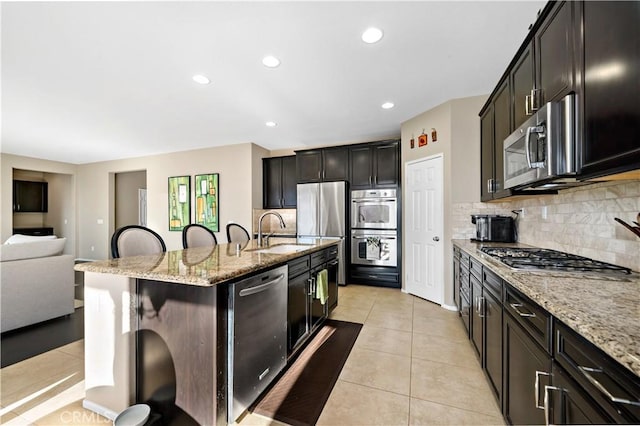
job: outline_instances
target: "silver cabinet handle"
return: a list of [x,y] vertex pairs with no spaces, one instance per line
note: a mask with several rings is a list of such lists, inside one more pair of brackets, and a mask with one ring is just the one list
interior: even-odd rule
[[510,306],[517,312],[519,316],[524,317],[534,317],[537,315],[534,313],[526,313],[522,312],[517,308],[523,307],[523,304],[519,303],[511,303]]
[[481,296],[479,302],[479,317],[481,318],[483,318],[487,315],[485,314],[486,308],[486,300],[484,296]]
[[640,401],[633,401],[626,399],[613,396],[600,382],[591,375],[591,373],[603,373],[603,369],[578,366],[578,368],[588,380],[591,383],[601,392],[608,398],[613,402],[636,406],[640,406]]
[[545,424],[547,425],[551,425],[550,412],[550,401],[549,399],[550,391],[556,390],[557,391],[564,391],[564,389],[558,387],[552,386],[547,386],[549,385],[545,386],[544,395],[544,406]]
[[372,183],[372,178],[373,177],[369,176],[369,185],[373,184]]
[[435,236],[431,239],[434,239],[432,240],[437,242],[439,241],[439,237],[437,236]]
[[324,180],[326,176],[326,171],[324,170],[322,170],[322,179]]
[[550,376],[550,374],[546,372],[540,371],[536,371],[535,374],[534,393],[535,391],[535,404],[536,408],[541,409],[545,409],[544,405],[540,405],[539,390],[540,376]]
[[309,278],[308,280],[309,286],[309,291],[308,296],[312,296],[313,294],[313,278]]

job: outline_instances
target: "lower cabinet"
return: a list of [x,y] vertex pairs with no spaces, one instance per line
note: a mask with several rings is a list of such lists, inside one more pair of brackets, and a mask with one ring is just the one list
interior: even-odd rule
[[504,318],[503,341],[504,377],[504,396],[503,412],[505,419],[511,424],[545,424],[544,414],[540,392],[545,386],[550,384],[551,362],[551,356],[535,342],[523,327],[510,314],[506,314]]
[[[477,354],[490,386],[508,424],[640,424],[640,378],[557,319],[535,302],[498,276],[487,266],[478,267],[478,260],[464,251],[454,251],[454,284],[457,289],[461,319]],[[478,279],[479,269],[482,273]]]
[[[329,248],[298,258],[288,262],[288,274],[289,278],[288,291],[287,324],[287,333],[288,339],[287,343],[288,355],[294,353],[311,335],[322,323],[329,313],[338,303],[338,260],[336,247]],[[325,269],[327,270],[328,286],[328,299],[324,305],[317,297],[318,274]]]
[[364,265],[356,265],[352,264],[350,268],[350,282],[357,284],[375,285],[381,287],[401,288],[399,269],[396,267],[372,266]]

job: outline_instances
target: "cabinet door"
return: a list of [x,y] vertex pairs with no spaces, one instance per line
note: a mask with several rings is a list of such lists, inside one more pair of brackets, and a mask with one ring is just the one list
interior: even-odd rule
[[[551,358],[518,324],[510,315],[504,314],[503,346],[504,372],[505,376],[503,393],[504,403],[504,415],[510,424],[545,424],[544,411],[536,407],[535,385],[536,381],[536,371],[549,374],[551,370]],[[541,390],[538,400],[542,405],[542,391],[545,385],[550,385],[549,376],[540,376],[539,390]]]
[[302,183],[321,182],[322,158],[322,150],[311,150],[297,153],[296,156],[297,182]]
[[324,270],[326,264],[322,264],[324,265],[319,266],[311,271],[311,291],[309,291],[309,317],[308,315],[309,323],[309,330],[312,331],[319,325],[326,316],[326,305],[322,305],[320,301],[316,296],[317,275],[323,268]]
[[265,158],[263,161],[263,208],[268,209],[282,207],[282,158]]
[[333,310],[338,304],[338,266],[339,260],[335,259],[327,263],[328,277],[328,303],[327,301],[329,311]]
[[510,74],[513,97],[513,104],[512,106],[513,122],[510,129],[518,128],[528,117],[526,110],[527,97],[531,95],[531,92],[534,87],[534,72],[533,49],[531,43],[521,54],[518,60],[515,64]]
[[506,78],[497,91],[493,102],[494,108],[494,124],[493,129],[494,151],[494,163],[493,167],[494,171],[493,199],[500,198],[510,195],[511,190],[504,190],[504,166],[503,162],[504,156],[504,141],[511,133],[511,110],[510,87],[509,80]]
[[355,189],[362,188],[369,188],[373,185],[372,178],[372,149],[368,146],[363,147],[350,148],[350,161],[351,165],[350,170],[350,180],[351,188]]
[[322,179],[325,181],[337,181],[348,180],[348,149],[345,147],[339,147],[337,148],[326,148],[322,150],[323,156],[323,170]]
[[374,146],[374,157],[375,161],[374,168],[374,185],[377,187],[394,187],[398,185],[399,176],[398,157],[398,142]]
[[309,276],[309,272],[306,272],[296,277],[289,280],[288,291],[288,306],[287,311],[288,321],[287,325],[288,333],[288,351],[289,353],[301,342],[305,339],[309,331],[307,322],[308,302]]
[[536,62],[536,88],[541,89],[538,96],[539,106],[551,101],[558,100],[574,90],[574,66],[575,62],[574,51],[574,14],[576,2],[570,1],[564,1],[556,4],[540,27],[535,36]]
[[485,332],[484,336],[485,364],[486,373],[493,391],[498,401],[501,402],[502,398],[502,335],[503,328],[502,321],[502,305],[499,299],[495,298],[491,292],[484,289],[484,310]]
[[607,416],[603,410],[597,405],[579,385],[572,380],[569,376],[558,364],[553,363],[553,390],[548,390],[550,406],[549,410],[551,414],[550,424],[574,425],[597,424],[606,424],[617,423]]
[[471,301],[473,305],[471,315],[471,339],[474,347],[480,359],[480,363],[484,368],[483,359],[483,344],[484,326],[483,317],[484,317],[482,305],[482,284],[472,275],[470,275],[471,285],[471,291],[472,297]]
[[625,2],[585,1],[584,6],[584,119],[583,174],[590,177],[603,175],[640,168],[640,144],[637,139],[640,132],[640,45],[640,2],[634,1]]
[[494,174],[494,135],[493,130],[494,112],[493,105],[490,105],[481,117],[481,201],[488,201],[493,199],[493,192],[492,185]]
[[460,265],[459,254],[459,252],[457,255],[454,249],[453,266],[453,285],[454,301],[459,313],[461,311],[460,294]]
[[285,157],[282,157],[282,208],[296,208],[297,204],[297,186],[296,163],[296,156],[289,156]]

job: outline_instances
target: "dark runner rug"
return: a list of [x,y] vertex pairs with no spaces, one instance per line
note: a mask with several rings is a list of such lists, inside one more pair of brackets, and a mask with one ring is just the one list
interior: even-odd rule
[[317,421],[363,325],[362,324],[333,320],[326,320],[323,326],[278,380],[256,404],[252,407],[251,411],[295,426],[314,425]]

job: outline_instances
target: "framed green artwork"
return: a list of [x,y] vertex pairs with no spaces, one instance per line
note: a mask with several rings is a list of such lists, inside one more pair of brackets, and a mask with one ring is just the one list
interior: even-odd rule
[[169,231],[182,231],[183,228],[190,223],[190,176],[177,176],[168,178],[168,190],[169,222]]
[[213,174],[195,175],[195,190],[196,210],[195,223],[202,225],[214,232],[219,232],[219,173]]

